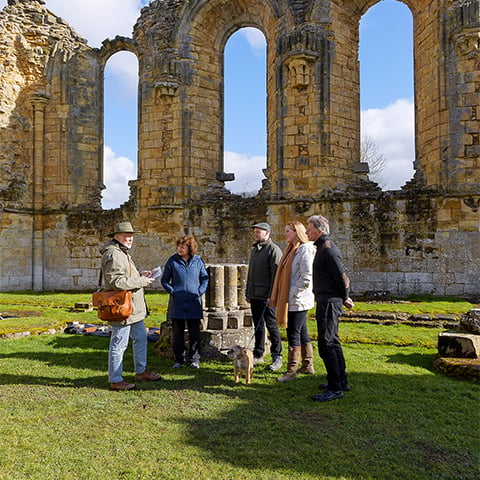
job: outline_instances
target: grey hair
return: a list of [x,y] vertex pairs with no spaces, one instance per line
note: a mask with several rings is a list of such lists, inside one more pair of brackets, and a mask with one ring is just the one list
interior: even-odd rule
[[327,219],[321,215],[314,215],[309,218],[308,219],[308,223],[311,223],[316,230],[322,231],[329,236],[330,232],[329,223]]

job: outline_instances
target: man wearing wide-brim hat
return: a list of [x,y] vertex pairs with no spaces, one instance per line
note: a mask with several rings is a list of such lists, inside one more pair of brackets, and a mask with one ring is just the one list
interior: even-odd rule
[[144,293],[144,288],[152,283],[153,279],[139,274],[130,253],[135,233],[141,233],[134,230],[130,222],[125,221],[116,224],[113,231],[108,236],[113,238],[101,248],[102,260],[102,273],[106,290],[132,290],[133,313],[126,320],[116,321],[110,321],[112,331],[110,341],[108,364],[108,373],[110,389],[115,390],[131,390],[135,388],[135,384],[126,382],[123,378],[123,356],[130,338],[132,339],[134,360],[135,381],[156,381],[161,379],[160,375],[152,373],[147,370],[147,338],[144,320],[147,315],[147,310]]

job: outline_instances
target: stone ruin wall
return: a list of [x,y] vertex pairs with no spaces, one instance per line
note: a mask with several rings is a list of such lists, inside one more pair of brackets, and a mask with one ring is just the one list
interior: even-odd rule
[[[162,264],[175,250],[175,240],[179,234],[193,233],[199,242],[206,263],[247,263],[251,240],[250,224],[265,219],[274,226],[274,238],[283,246],[283,225],[292,218],[304,221],[312,214],[322,213],[332,221],[332,237],[341,248],[355,294],[386,289],[397,295],[420,293],[479,296],[480,126],[480,14],[478,1],[425,0],[407,1],[414,19],[416,120],[415,177],[399,191],[384,192],[367,179],[365,167],[360,161],[358,43],[358,20],[376,0],[317,1],[299,0],[205,0],[201,1],[155,0],[143,9],[131,37],[106,40],[100,49],[91,48],[41,0],[11,0],[0,16],[0,237],[3,247],[0,254],[0,288],[4,290],[93,289],[97,281],[100,247],[115,222],[127,219],[144,232],[136,237],[134,256],[142,269]],[[254,199],[233,195],[224,187],[229,175],[223,168],[221,56],[229,35],[244,25],[262,29],[269,45],[267,58],[268,162],[263,188]],[[132,182],[130,200],[117,210],[101,210],[103,130],[103,70],[108,57],[120,50],[131,50],[139,59],[139,142],[138,179]]]

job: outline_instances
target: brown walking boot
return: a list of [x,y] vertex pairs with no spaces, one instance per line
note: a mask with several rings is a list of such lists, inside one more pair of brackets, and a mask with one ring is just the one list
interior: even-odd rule
[[298,369],[298,373],[309,374],[313,374],[315,373],[313,361],[314,359],[313,347],[312,342],[308,342],[310,343],[302,344],[301,347],[302,365],[300,369]]
[[277,381],[283,383],[287,381],[295,379],[297,375],[298,364],[300,359],[301,351],[301,346],[288,346],[288,359],[287,372],[282,376],[277,378]]
[[133,390],[137,387],[134,384],[128,383],[124,380],[121,380],[123,381],[112,383],[110,383],[109,386],[110,390],[119,391],[126,391]]
[[162,378],[159,374],[155,374],[150,372],[146,369],[143,373],[139,374],[135,374],[134,379],[135,382],[150,381],[157,381],[162,379]]

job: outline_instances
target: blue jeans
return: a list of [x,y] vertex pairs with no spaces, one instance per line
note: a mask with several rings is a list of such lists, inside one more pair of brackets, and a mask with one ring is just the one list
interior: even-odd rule
[[318,342],[319,354],[324,362],[327,374],[328,389],[334,391],[340,391],[343,384],[347,383],[346,365],[338,333],[338,319],[342,312],[342,307],[343,301],[340,299],[317,300],[316,317],[318,333]]
[[255,328],[255,344],[253,352],[255,358],[259,358],[263,357],[265,349],[265,335],[266,337],[265,326],[268,331],[271,344],[271,351],[272,361],[282,357],[282,346],[280,333],[276,321],[276,309],[266,305],[266,300],[251,299],[250,302],[252,317]]
[[143,320],[126,326],[113,326],[110,341],[108,364],[108,375],[110,383],[116,383],[123,380],[123,356],[128,344],[130,337],[132,340],[132,344],[134,364],[134,369],[136,374],[140,374],[145,371],[147,363],[147,337],[145,325]]
[[288,315],[287,336],[289,346],[300,346],[311,342],[308,332],[306,321],[307,310],[302,311],[288,311]]

